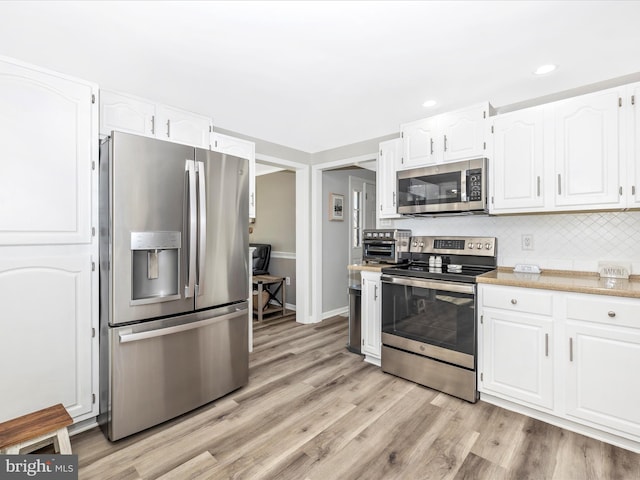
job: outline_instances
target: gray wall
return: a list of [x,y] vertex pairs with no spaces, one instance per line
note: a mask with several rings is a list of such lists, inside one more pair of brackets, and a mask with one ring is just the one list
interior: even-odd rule
[[[343,169],[323,172],[323,189],[322,198],[323,202],[322,225],[322,313],[348,307],[348,296],[349,274],[347,269],[349,249],[349,225],[348,216],[351,210],[351,204],[349,193],[349,176],[358,177],[375,182],[376,176],[375,172],[363,169],[356,168],[352,169]],[[345,221],[329,221],[328,217],[329,211],[329,193],[337,193],[345,196]]]
[[282,171],[256,177],[256,216],[255,223],[250,225],[250,232],[249,239],[251,243],[268,243],[272,245],[272,255],[268,272],[273,275],[291,278],[291,284],[286,287],[286,303],[296,305],[296,260],[289,258],[277,258],[277,252],[295,255],[296,250],[295,241],[295,211],[296,207],[295,190],[295,172],[289,171]]

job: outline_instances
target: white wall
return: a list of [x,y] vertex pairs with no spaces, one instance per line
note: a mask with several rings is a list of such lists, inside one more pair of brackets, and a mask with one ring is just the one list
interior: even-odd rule
[[[637,243],[640,236],[640,212],[602,212],[597,213],[548,214],[542,215],[437,217],[425,217],[396,220],[389,222],[399,228],[410,228],[413,235],[463,235],[494,236],[498,238],[498,262],[500,266],[512,266],[518,263],[537,263],[541,268],[584,271],[597,271],[598,260],[620,260],[632,262],[632,274],[640,274],[640,250]],[[534,250],[529,251],[523,250],[521,238],[522,234],[532,234]]]

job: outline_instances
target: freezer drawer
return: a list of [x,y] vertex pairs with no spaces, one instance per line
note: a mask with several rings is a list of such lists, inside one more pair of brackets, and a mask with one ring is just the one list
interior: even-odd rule
[[226,311],[220,315],[184,323],[167,320],[149,322],[128,327],[111,328],[109,333],[111,360],[108,426],[107,433],[110,440],[117,440],[182,414],[222,396],[248,383],[248,311],[244,302],[241,309],[230,312]]

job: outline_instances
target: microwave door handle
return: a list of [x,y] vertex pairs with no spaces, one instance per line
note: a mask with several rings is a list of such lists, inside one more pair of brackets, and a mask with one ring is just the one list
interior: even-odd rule
[[196,169],[194,160],[186,160],[185,169],[187,173],[188,183],[188,228],[189,238],[188,263],[187,284],[185,287],[185,298],[193,297],[195,292],[196,266],[197,232],[197,209],[196,186]]
[[462,170],[461,173],[461,202],[467,202],[467,170]]
[[206,201],[207,197],[206,192],[206,183],[204,162],[196,161],[198,184],[198,265],[196,291],[198,296],[202,295],[204,291],[207,242],[207,228]]

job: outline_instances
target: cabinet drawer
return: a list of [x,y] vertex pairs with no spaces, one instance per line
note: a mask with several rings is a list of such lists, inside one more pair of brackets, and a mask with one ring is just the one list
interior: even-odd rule
[[640,300],[634,299],[622,299],[605,296],[583,296],[573,295],[567,297],[567,318],[570,319],[588,321],[620,326],[640,328]]
[[483,306],[542,315],[552,315],[552,294],[538,291],[521,288],[501,287],[490,286],[483,289]]

